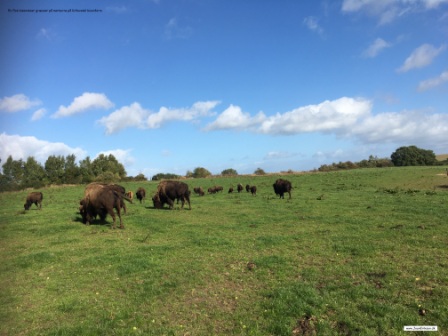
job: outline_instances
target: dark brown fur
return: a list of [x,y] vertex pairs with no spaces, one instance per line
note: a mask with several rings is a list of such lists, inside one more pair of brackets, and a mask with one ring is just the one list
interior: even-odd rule
[[141,187],[140,186],[136,192],[136,196],[138,200],[139,200],[141,204],[142,203],[146,197],[146,190],[143,188]]
[[33,203],[40,209],[42,208],[42,204],[43,196],[42,192],[32,192],[27,195],[26,201],[24,205],[25,210],[29,210],[29,209]]
[[289,199],[291,199],[291,192],[292,186],[290,181],[282,179],[277,179],[273,185],[274,190],[277,196],[278,194],[280,198],[284,198],[284,193],[289,193]]
[[182,204],[181,206],[183,209],[185,201],[187,201],[191,211],[190,192],[186,183],[177,181],[162,181],[158,186],[156,194],[152,197],[153,203],[155,208],[159,209],[163,208],[163,204],[168,204],[171,210],[174,206],[174,200],[181,200]]
[[113,219],[113,224],[112,228],[116,228],[116,216],[114,210],[115,209],[120,220],[120,228],[124,228],[121,216],[121,209],[123,202],[123,200],[120,194],[110,188],[92,188],[80,203],[80,210],[84,224],[89,224],[99,215],[101,220],[104,221],[108,213]]

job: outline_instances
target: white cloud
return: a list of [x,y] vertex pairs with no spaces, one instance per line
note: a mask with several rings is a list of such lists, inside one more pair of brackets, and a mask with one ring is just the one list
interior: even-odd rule
[[[234,130],[242,130],[270,135],[293,135],[307,133],[319,133],[332,134],[345,138],[351,137],[361,143],[369,144],[380,143],[395,143],[399,144],[408,143],[422,144],[434,147],[435,142],[439,147],[448,146],[448,114],[428,114],[416,111],[390,112],[373,114],[373,102],[364,98],[357,98],[343,97],[332,101],[325,101],[319,104],[300,107],[288,112],[276,114],[272,116],[266,116],[261,112],[255,116],[242,112],[240,107],[232,105],[219,115],[215,121],[206,126],[205,130],[217,130],[221,129]],[[273,157],[281,154],[272,152],[269,156]]]
[[30,109],[30,108],[41,105],[41,102],[38,100],[32,100],[23,94],[17,94],[10,97],[3,97],[0,101],[0,111],[8,112],[12,113]]
[[204,102],[196,102],[193,106],[189,108],[171,109],[165,107],[161,107],[158,112],[150,114],[146,121],[146,127],[151,128],[157,128],[161,127],[164,123],[172,121],[190,121],[202,117],[208,116],[212,114],[212,110],[215,106],[219,104],[219,101],[208,101]]
[[65,156],[73,154],[79,159],[86,157],[86,151],[78,147],[77,148],[73,148],[61,142],[49,142],[44,140],[40,140],[33,136],[29,136],[9,135],[3,132],[0,136],[0,158],[4,163],[10,154],[15,160],[21,159],[25,159],[32,156],[41,163],[44,164],[48,157],[52,155],[60,155]]
[[391,44],[380,38],[378,38],[362,53],[363,57],[372,58],[376,57],[382,50],[386,48],[391,47]]
[[31,118],[31,121],[35,121],[41,119],[46,113],[47,112],[45,108],[41,108],[34,112]]
[[311,16],[304,18],[303,22],[308,29],[319,34],[321,36],[323,36],[324,32],[324,30],[319,24],[318,19],[312,16]]
[[429,44],[424,44],[414,50],[401,67],[397,69],[397,72],[406,72],[413,69],[420,68],[427,66],[432,63],[435,57],[436,57],[447,47],[443,44],[441,47],[437,48]]
[[294,134],[312,132],[338,132],[352,127],[360,118],[369,114],[373,104],[368,100],[361,98],[353,98],[344,97],[331,101],[325,101],[321,104],[302,107],[293,110],[282,114],[278,113],[269,117],[260,124],[259,132],[267,134]]
[[446,82],[448,82],[448,71],[445,71],[442,73],[437,77],[425,80],[419,83],[418,87],[418,91],[424,91],[435,88],[436,87],[441,85]]
[[96,109],[108,109],[113,107],[114,105],[104,94],[100,93],[93,93],[85,92],[80,96],[76,97],[71,104],[67,107],[61,105],[56,113],[51,117],[57,118],[61,117],[65,117],[84,112],[87,110]]
[[134,164],[135,162],[135,158],[129,153],[133,150],[129,149],[125,150],[121,149],[114,149],[116,150],[111,150],[99,152],[95,157],[96,158],[101,154],[107,156],[111,154],[117,159],[117,161],[126,166],[126,167]]
[[106,134],[112,134],[129,127],[136,127],[142,129],[152,129],[159,128],[165,123],[173,121],[192,121],[202,117],[213,115],[212,109],[219,104],[219,101],[202,101],[194,103],[190,108],[171,109],[165,107],[161,107],[158,112],[153,112],[142,107],[139,103],[135,102],[129,106],[123,107],[113,112],[109,115],[100,119],[97,122],[106,128]]
[[210,131],[210,130],[227,129],[246,129],[259,124],[266,118],[263,112],[259,112],[255,117],[251,117],[249,113],[243,112],[239,106],[231,105],[219,115],[216,120],[205,127],[205,130]]
[[139,103],[135,102],[129,106],[125,106],[115,111],[109,115],[100,119],[97,122],[102,125],[106,128],[106,134],[112,134],[117,132],[125,128],[134,127],[143,128],[145,118],[149,115],[149,111],[142,108]]
[[428,145],[432,147],[436,144],[440,147],[448,147],[448,114],[428,114],[417,111],[404,111],[402,112],[394,112],[382,113],[375,115],[371,115],[363,120],[353,127],[349,134],[355,136],[364,143],[378,143],[421,144]]

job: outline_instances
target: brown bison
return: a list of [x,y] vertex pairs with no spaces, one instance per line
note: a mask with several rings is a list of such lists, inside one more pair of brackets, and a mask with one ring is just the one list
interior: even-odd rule
[[212,194],[222,191],[223,191],[223,187],[221,186],[216,186],[208,188],[208,192]]
[[125,188],[119,185],[115,184],[109,184],[93,182],[93,183],[88,184],[85,189],[84,197],[88,196],[92,191],[94,191],[98,189],[109,189],[114,191],[119,195],[121,200],[120,203],[121,209],[122,207],[126,215],[127,211],[126,205],[123,200],[127,200],[128,202],[132,203],[132,199],[129,198],[126,194]]
[[113,219],[113,224],[112,228],[116,228],[116,216],[114,210],[115,209],[120,220],[120,228],[124,228],[121,216],[121,207],[124,205],[122,195],[112,188],[105,186],[88,187],[85,192],[85,197],[80,202],[80,212],[82,216],[83,223],[89,225],[99,214],[101,221],[104,221],[108,213]]
[[243,190],[243,186],[240,182],[237,187],[238,194],[239,193]]
[[247,183],[245,188],[247,193],[248,192],[250,191],[250,185],[248,184]]
[[234,190],[233,187],[230,187],[228,191],[228,193],[233,193]]
[[257,188],[256,186],[251,186],[250,189],[251,194],[254,196],[256,196]]
[[136,192],[136,196],[138,200],[139,200],[141,204],[143,202],[146,197],[146,190],[143,188],[141,187],[140,186]]
[[29,209],[33,203],[40,209],[41,209],[42,205],[43,196],[42,192],[32,192],[27,195],[25,204],[24,205],[25,210],[29,210]]
[[156,193],[152,198],[155,209],[159,209],[163,208],[164,204],[168,204],[170,209],[173,209],[174,205],[174,200],[181,200],[182,204],[181,206],[183,209],[185,201],[187,201],[191,211],[190,192],[186,183],[177,181],[163,181],[159,183]]
[[204,191],[202,187],[196,187],[192,190],[194,190],[194,193],[198,194],[200,196],[204,196],[205,192],[204,194]]
[[289,193],[289,199],[291,199],[291,188],[292,190],[291,182],[287,180],[281,179],[277,179],[273,185],[274,190],[276,195],[279,195],[280,198],[284,198],[284,194],[285,192]]

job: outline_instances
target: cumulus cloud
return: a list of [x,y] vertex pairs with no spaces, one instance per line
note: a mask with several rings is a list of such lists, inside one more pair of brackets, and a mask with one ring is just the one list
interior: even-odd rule
[[204,117],[210,115],[212,110],[220,102],[216,101],[207,101],[205,102],[197,102],[192,105],[192,107],[188,108],[172,109],[164,107],[161,107],[158,112],[150,114],[146,121],[146,126],[149,128],[159,128],[163,124],[170,121],[190,121],[196,119],[200,117]]
[[382,50],[391,46],[392,45],[381,38],[377,38],[366,50],[362,53],[363,57],[369,58],[373,58],[377,56]]
[[161,107],[157,113],[143,108],[139,103],[135,102],[129,106],[125,106],[113,112],[109,115],[100,119],[97,122],[106,128],[106,134],[112,134],[118,132],[123,129],[131,127],[136,127],[142,129],[151,129],[160,128],[164,123],[175,121],[192,121],[202,117],[208,116],[213,114],[212,109],[219,104],[219,101],[201,101],[194,103],[190,108],[182,108],[174,109],[165,107]]
[[216,120],[205,127],[205,130],[210,131],[210,130],[229,129],[246,129],[259,124],[267,118],[263,113],[264,112],[259,112],[256,116],[252,117],[249,113],[242,112],[244,111],[238,106],[231,105],[219,115]]
[[390,112],[371,115],[361,121],[353,127],[349,134],[356,137],[364,143],[417,143],[432,146],[436,143],[440,146],[448,146],[448,118],[448,114],[428,114],[418,111],[403,111],[401,112]]
[[369,114],[373,104],[368,100],[361,98],[353,98],[343,97],[332,101],[325,101],[317,105],[310,105],[298,108],[282,114],[278,113],[267,118],[259,126],[259,132],[266,134],[293,134],[313,132],[337,132],[352,127],[360,118]]
[[[343,97],[332,101],[325,101],[319,104],[299,107],[291,111],[276,114],[271,116],[267,116],[261,112],[254,116],[249,113],[242,111],[240,107],[232,105],[220,114],[215,121],[206,126],[205,130],[211,131],[220,129],[246,131],[270,135],[294,135],[306,133],[318,133],[333,134],[339,137],[346,138],[350,137],[363,144],[386,143],[418,143],[432,146],[436,143],[441,146],[448,146],[448,114],[431,114],[415,111],[373,113],[373,102],[364,98],[357,98]],[[270,157],[282,154],[272,152]]]
[[206,131],[223,129],[244,130],[250,130],[257,133],[283,135],[304,133],[311,132],[332,132],[350,127],[361,117],[369,114],[371,107],[371,102],[365,99],[344,97],[339,99],[331,101],[325,101],[319,104],[300,107],[291,111],[283,113],[278,113],[272,116],[266,116],[262,111],[254,116],[242,111],[240,107],[232,105],[220,114],[215,121],[205,127]]
[[448,81],[448,71],[445,71],[442,73],[437,77],[425,80],[419,83],[418,87],[418,91],[424,91],[429,90],[441,85],[446,82]]
[[30,109],[36,106],[41,105],[41,101],[37,100],[32,100],[24,94],[18,94],[8,97],[3,97],[0,101],[0,111],[8,112],[13,113]]
[[56,118],[65,117],[84,112],[88,110],[97,109],[108,109],[113,107],[114,105],[104,94],[100,93],[91,93],[87,92],[75,98],[71,104],[67,107],[61,105],[56,113],[52,117]]
[[97,122],[102,125],[106,128],[106,134],[112,134],[117,132],[125,128],[134,127],[143,128],[145,118],[146,118],[149,113],[149,111],[142,108],[140,104],[136,102],[128,106],[125,106],[115,111],[109,115],[100,119]]
[[441,47],[437,48],[429,44],[424,44],[414,50],[401,67],[397,69],[397,72],[403,73],[413,69],[420,68],[427,66],[432,63],[432,61],[447,47],[443,44]]
[[73,154],[79,159],[86,157],[86,151],[78,147],[74,148],[60,142],[50,142],[38,139],[33,136],[29,136],[9,135],[3,132],[0,136],[0,157],[3,163],[11,155],[15,160],[22,159],[32,156],[41,163],[44,164],[48,157],[52,155],[60,155],[65,156]]

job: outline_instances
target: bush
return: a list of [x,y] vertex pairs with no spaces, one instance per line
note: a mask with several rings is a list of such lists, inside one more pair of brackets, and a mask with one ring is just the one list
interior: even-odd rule
[[430,150],[421,149],[415,146],[410,146],[406,147],[402,147],[398,148],[395,152],[391,154],[391,160],[395,166],[422,166],[433,165],[437,162],[434,152]]

